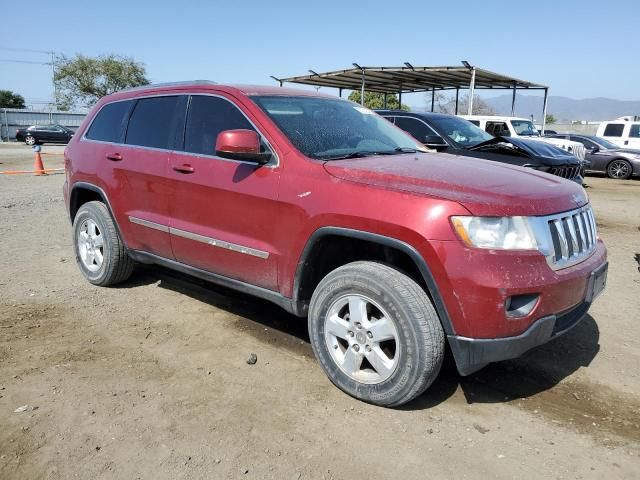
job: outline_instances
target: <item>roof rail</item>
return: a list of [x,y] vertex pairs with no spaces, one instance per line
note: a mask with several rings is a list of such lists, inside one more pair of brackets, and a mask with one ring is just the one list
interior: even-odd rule
[[141,90],[149,89],[166,87],[183,86],[206,85],[215,85],[218,83],[213,81],[207,80],[191,80],[189,81],[182,81],[161,83],[149,84],[141,86],[127,88],[125,89],[119,90],[119,92],[125,92]]
[[634,115],[636,116],[623,116],[616,119],[617,121],[632,122],[636,122],[640,121],[640,116]]

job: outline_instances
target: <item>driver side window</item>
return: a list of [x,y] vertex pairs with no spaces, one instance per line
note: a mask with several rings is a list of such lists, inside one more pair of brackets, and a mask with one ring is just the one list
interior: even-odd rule
[[427,136],[432,135],[437,135],[433,130],[421,121],[417,119],[410,117],[406,117],[397,116],[395,119],[395,125],[404,130],[411,135],[417,140],[422,143],[424,143]]

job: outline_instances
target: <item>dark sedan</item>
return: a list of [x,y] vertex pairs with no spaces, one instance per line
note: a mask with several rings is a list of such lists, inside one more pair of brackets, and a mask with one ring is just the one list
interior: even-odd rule
[[569,179],[581,184],[583,180],[581,161],[573,155],[551,144],[517,137],[494,137],[472,123],[457,116],[437,113],[417,113],[401,111],[379,110],[378,113],[410,134],[428,147],[448,153],[496,161],[531,168]]
[[586,149],[586,155],[585,160],[591,164],[585,168],[589,171],[606,173],[610,178],[621,179],[628,179],[635,175],[640,175],[640,150],[636,149],[623,148],[609,141],[599,137],[589,135],[573,134],[557,134],[549,137],[563,138],[582,143]]
[[28,145],[32,145],[48,143],[57,143],[64,144],[68,143],[74,134],[73,130],[63,126],[55,124],[48,125],[34,125],[27,128],[16,130],[16,141],[23,141]]

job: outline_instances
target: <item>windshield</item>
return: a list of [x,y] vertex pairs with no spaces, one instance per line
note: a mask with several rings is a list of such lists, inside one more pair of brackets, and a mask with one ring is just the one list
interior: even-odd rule
[[465,147],[471,147],[489,140],[493,139],[494,137],[472,123],[459,117],[451,116],[439,116],[430,119],[431,123],[443,134],[460,146]]
[[349,101],[337,99],[315,97],[267,96],[253,96],[252,100],[272,119],[299,151],[310,158],[327,160],[379,154],[392,154],[404,152],[426,151],[424,147],[411,137],[372,111]]
[[607,149],[618,149],[621,148],[617,145],[609,141],[599,137],[588,137],[590,140]]
[[531,121],[527,120],[510,120],[511,124],[515,131],[518,136],[540,136],[540,134]]

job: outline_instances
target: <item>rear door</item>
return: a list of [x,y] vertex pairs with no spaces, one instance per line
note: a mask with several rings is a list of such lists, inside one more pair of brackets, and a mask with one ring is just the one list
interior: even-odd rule
[[609,123],[605,125],[605,127],[602,136],[613,143],[621,147],[625,147],[626,146],[623,139],[625,135],[625,123]]
[[640,149],[640,123],[632,123],[629,128],[628,140],[625,141],[625,147],[631,148]]
[[177,132],[184,121],[186,97],[177,95],[139,98],[131,107],[124,136],[124,142],[106,145],[102,150],[101,169],[98,176],[109,183],[110,200],[127,245],[130,249],[148,252],[171,260],[173,256],[169,234],[169,209],[170,193],[167,180],[168,163],[175,141]]
[[[280,167],[274,153],[271,164],[260,166],[250,162],[230,160],[215,156],[215,145],[218,134],[223,130],[242,129],[258,130],[243,112],[229,98],[215,95],[193,95],[190,100],[185,127],[183,151],[172,153],[168,175],[172,194],[171,203],[171,240],[176,260],[191,266],[273,290],[277,290],[277,270],[278,252],[274,245],[278,235],[277,222],[279,217],[278,194]],[[272,151],[264,139],[264,149]]]

